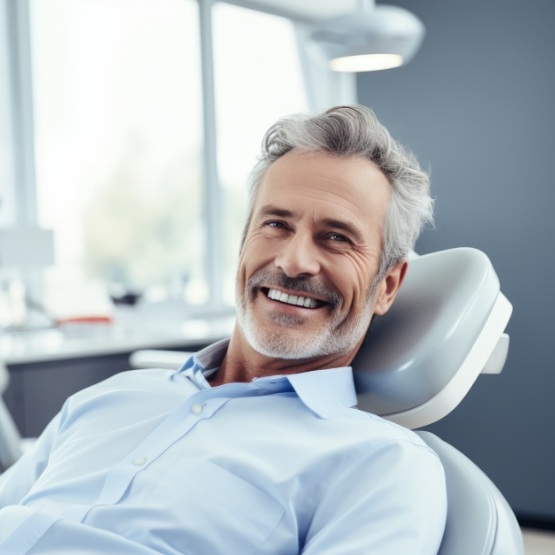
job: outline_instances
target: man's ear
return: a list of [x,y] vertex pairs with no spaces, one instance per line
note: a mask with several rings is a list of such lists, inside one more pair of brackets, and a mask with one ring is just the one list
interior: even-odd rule
[[408,266],[408,262],[405,260],[394,265],[389,269],[385,276],[379,284],[376,292],[374,308],[374,315],[383,315],[388,311],[395,298],[398,291],[405,277]]

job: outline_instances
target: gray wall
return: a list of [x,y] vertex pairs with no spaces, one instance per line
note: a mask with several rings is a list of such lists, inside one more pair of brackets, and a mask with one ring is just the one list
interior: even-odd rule
[[554,357],[555,331],[555,219],[553,215],[555,207],[555,2],[551,0],[467,0],[459,2],[441,0],[391,1],[416,13],[428,28],[422,49],[408,66],[394,70],[359,75],[358,81],[359,102],[374,108],[381,120],[431,168],[433,192],[436,199],[436,230],[425,231],[416,248],[422,253],[459,246],[477,247],[489,255],[499,276],[503,292],[515,306],[508,330],[512,341],[508,361],[501,376],[481,376],[464,402],[450,415],[430,429],[459,448],[489,474],[519,515],[546,519],[555,525],[555,385]]

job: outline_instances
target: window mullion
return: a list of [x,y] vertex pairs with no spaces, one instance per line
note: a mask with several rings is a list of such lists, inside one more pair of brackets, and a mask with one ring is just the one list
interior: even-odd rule
[[222,227],[221,223],[223,218],[221,198],[222,194],[220,187],[217,162],[216,119],[213,47],[211,11],[213,0],[199,0],[200,30],[203,100],[204,150],[203,160],[205,180],[203,191],[203,207],[205,216],[207,245],[205,251],[206,272],[209,290],[210,305],[212,309],[220,309],[223,305],[223,266],[224,254],[222,250]]
[[16,218],[16,224],[24,226],[34,226],[38,225],[35,164],[32,74],[29,4],[29,0],[7,0],[7,8],[10,96],[9,100],[11,119],[11,132],[13,144]]

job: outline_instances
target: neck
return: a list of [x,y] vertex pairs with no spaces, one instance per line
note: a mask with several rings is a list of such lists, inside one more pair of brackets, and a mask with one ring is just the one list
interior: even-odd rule
[[254,350],[245,338],[237,324],[236,323],[227,352],[218,371],[209,382],[214,386],[234,382],[249,382],[256,378],[280,374],[293,374],[315,370],[347,366],[351,363],[358,348],[349,353],[343,353],[310,359],[284,359],[268,357]]

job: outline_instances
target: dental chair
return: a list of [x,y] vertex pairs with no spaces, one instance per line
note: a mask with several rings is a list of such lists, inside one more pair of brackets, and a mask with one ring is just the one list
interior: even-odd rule
[[[509,339],[504,332],[512,311],[511,305],[500,291],[499,281],[487,256],[476,249],[458,248],[417,257],[411,260],[405,281],[392,307],[386,315],[375,319],[352,365],[360,408],[415,430],[437,421],[445,416],[459,404],[481,373],[497,374],[502,370],[508,353]],[[519,525],[509,505],[497,488],[482,471],[460,452],[430,432],[415,431],[438,454],[444,466],[447,484],[448,510],[445,532],[438,555],[524,555],[524,545]],[[142,350],[131,354],[130,363],[135,368],[157,367],[178,368],[189,355],[183,352]]]
[[[459,248],[421,256],[410,261],[406,279],[392,307],[385,316],[375,319],[352,365],[360,409],[371,412],[411,429],[420,428],[442,419],[460,403],[481,373],[497,374],[502,370],[508,353],[509,337],[503,333],[511,315],[512,306],[500,291],[499,281],[487,256],[480,251],[468,248]],[[482,471],[460,452],[430,432],[415,431],[440,457],[446,473],[448,504],[447,521],[439,555],[524,555],[524,548],[520,527],[509,505],[497,488]]]

